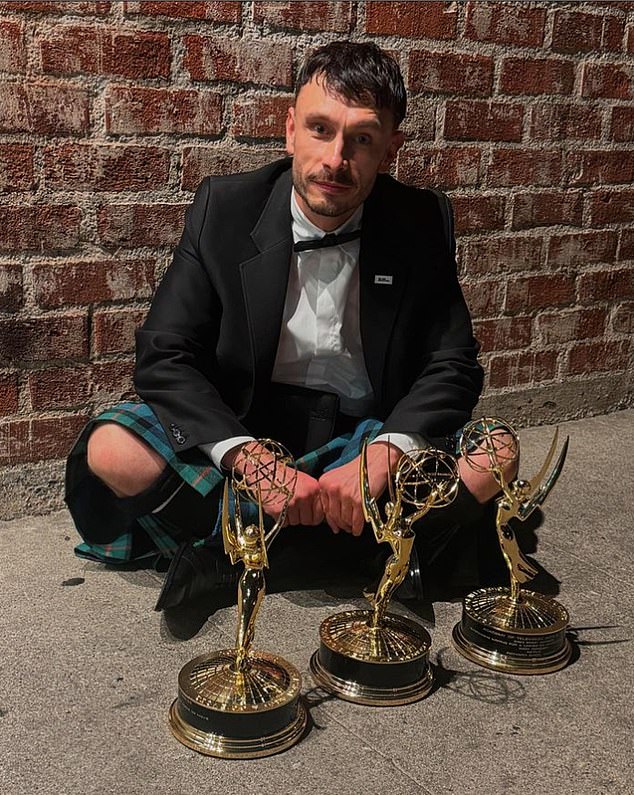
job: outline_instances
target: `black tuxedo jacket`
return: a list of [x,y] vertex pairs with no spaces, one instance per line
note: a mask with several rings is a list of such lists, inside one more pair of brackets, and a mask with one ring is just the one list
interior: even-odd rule
[[[248,173],[204,179],[187,213],[185,228],[172,263],[159,286],[144,325],[137,333],[136,391],[156,412],[176,452],[250,432],[250,420],[265,402],[277,350],[292,252],[290,159]],[[374,416],[384,421],[384,431],[421,433],[426,438],[439,437],[456,430],[468,420],[482,388],[482,375],[468,312],[457,280],[453,234],[447,234],[438,194],[406,186],[385,175],[379,175],[364,208],[360,249],[360,326],[365,362],[376,400]]]

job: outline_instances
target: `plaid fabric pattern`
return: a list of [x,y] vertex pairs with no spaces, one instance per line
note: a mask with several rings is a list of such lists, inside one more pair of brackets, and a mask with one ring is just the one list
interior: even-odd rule
[[[175,454],[158,419],[147,404],[127,402],[118,405],[104,412],[89,424],[89,429],[94,423],[106,421],[116,422],[136,434],[162,456],[179,477],[202,496],[206,496],[223,481],[224,476],[201,451],[189,451],[188,461],[184,461]],[[158,554],[171,558],[179,547],[174,538],[176,528],[158,511],[137,518],[137,523],[148,536],[154,548],[140,557],[133,554],[133,532],[124,532],[108,544],[97,544],[84,541],[75,547],[75,554],[81,558],[109,564],[121,564]],[[359,455],[363,442],[372,440],[380,432],[381,424],[378,420],[368,419],[360,422],[353,432],[333,439],[327,444],[296,460],[297,469],[316,477],[329,470],[349,462]],[[216,525],[208,538],[202,539],[196,543],[217,545],[221,543],[220,513],[222,509],[218,504]],[[257,522],[257,507],[251,504],[241,502],[241,510],[245,523]],[[72,454],[85,455],[88,433],[84,431]]]
[[116,422],[135,433],[146,443],[153,448],[182,479],[203,496],[207,494],[222,480],[222,476],[203,453],[194,451],[191,461],[185,461],[178,457],[171,447],[167,436],[155,414],[147,404],[139,402],[124,402],[104,412],[93,422],[111,421]]

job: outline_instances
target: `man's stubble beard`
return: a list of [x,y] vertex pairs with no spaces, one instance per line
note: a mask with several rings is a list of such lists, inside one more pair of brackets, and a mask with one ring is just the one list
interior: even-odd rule
[[[316,202],[309,197],[307,187],[310,180],[305,179],[293,169],[292,175],[294,188],[299,195],[312,212],[323,217],[336,217],[353,211],[357,209],[361,202],[356,201],[344,202],[340,204],[333,200],[323,198],[321,202]],[[342,185],[351,183],[342,181]]]

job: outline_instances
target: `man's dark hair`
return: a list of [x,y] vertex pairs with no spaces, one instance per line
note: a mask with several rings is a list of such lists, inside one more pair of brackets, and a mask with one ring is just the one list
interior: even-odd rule
[[352,102],[375,107],[377,110],[388,109],[392,114],[396,129],[406,114],[406,92],[401,72],[397,63],[393,58],[373,43],[356,43],[348,41],[339,41],[326,45],[315,50],[306,58],[300,70],[296,84],[295,95],[315,76],[320,77],[330,91]]

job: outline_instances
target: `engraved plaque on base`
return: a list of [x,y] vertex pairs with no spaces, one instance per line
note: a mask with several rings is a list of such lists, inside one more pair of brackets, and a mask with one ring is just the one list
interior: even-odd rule
[[564,464],[568,443],[567,439],[553,469],[548,473],[556,449],[558,433],[554,438],[544,464],[531,481],[516,479],[519,443],[516,433],[506,422],[497,418],[484,418],[465,425],[460,446],[463,459],[478,473],[491,473],[502,491],[497,498],[496,527],[501,550],[509,571],[511,587],[488,587],[471,592],[464,600],[461,620],[453,629],[453,645],[465,657],[475,663],[494,670],[523,675],[551,673],[562,668],[571,660],[572,648],[566,634],[569,621],[568,612],[560,603],[549,597],[520,587],[536,575],[537,569],[520,549],[511,520],[524,521],[545,500],[558,478]]

